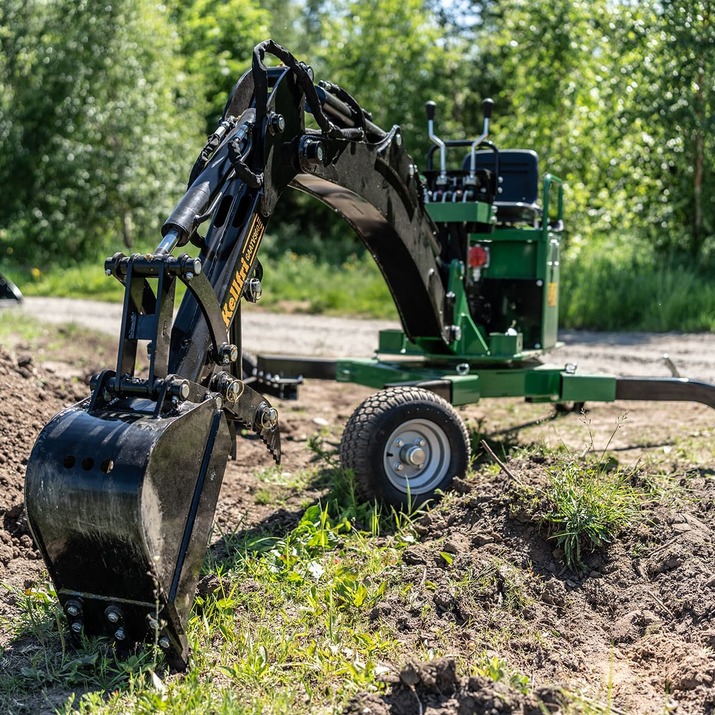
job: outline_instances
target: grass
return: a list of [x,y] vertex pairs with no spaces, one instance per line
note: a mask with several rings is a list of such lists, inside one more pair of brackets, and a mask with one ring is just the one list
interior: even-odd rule
[[[384,690],[382,679],[406,654],[391,625],[369,617],[372,609],[392,591],[401,592],[408,601],[415,585],[401,581],[402,551],[415,543],[414,516],[399,514],[356,500],[349,476],[332,468],[334,456],[318,438],[311,447],[329,473],[331,487],[324,502],[308,506],[294,529],[281,536],[248,532],[224,535],[221,559],[208,558],[205,569],[217,585],[214,591],[196,599],[188,630],[193,659],[186,674],[174,675],[164,670],[158,652],[150,646],[126,660],[119,660],[101,639],[85,640],[78,649],[71,649],[62,637],[67,627],[51,586],[39,586],[19,595],[21,616],[3,625],[13,631],[13,645],[0,654],[0,708],[9,713],[37,712],[53,706],[58,714],[113,715],[128,713],[215,713],[219,714],[340,712],[353,694]],[[512,671],[504,658],[484,650],[477,652],[468,672],[504,682],[525,692],[528,680]],[[444,650],[433,645],[420,655],[433,658],[447,651],[455,636],[450,629],[440,635]],[[278,470],[264,470],[260,479],[277,484],[282,476]],[[286,481],[295,481],[296,475],[285,475]]]
[[[111,365],[116,359],[116,341],[110,337],[104,336],[72,323],[57,325],[46,323],[11,309],[0,309],[0,346],[10,350],[16,350],[21,353],[32,353],[37,363],[48,360],[69,362],[80,373],[88,368],[94,369],[100,364]],[[79,351],[76,345],[83,345],[85,349]]]
[[532,457],[539,463],[545,463],[546,475],[544,483],[536,487],[517,480],[512,486],[515,498],[512,510],[516,515],[520,510],[546,529],[549,538],[555,541],[567,567],[578,572],[585,568],[584,555],[606,548],[634,521],[641,505],[657,496],[658,484],[647,476],[639,477],[639,465],[624,470],[608,452],[612,440],[627,418],[627,414],[619,416],[615,426],[603,449],[597,453],[594,446],[594,437],[589,420],[583,414],[580,421],[586,428],[589,439],[588,446],[580,452],[574,452],[562,444],[548,450],[541,443],[527,448],[517,447],[515,453],[527,458]]
[[574,461],[551,469],[549,484],[544,489],[547,506],[541,518],[550,528],[552,537],[564,553],[564,560],[569,568],[579,570],[583,568],[583,555],[611,544],[620,532],[629,525],[637,510],[638,498],[630,483],[629,475],[619,470],[606,471],[599,465],[595,466]]
[[89,298],[97,300],[119,302],[123,295],[123,287],[116,279],[106,276],[104,270],[104,258],[98,256],[96,261],[64,267],[30,268],[7,270],[8,277],[13,280],[25,296],[46,296],[80,298]]
[[[32,638],[37,642],[30,652],[18,647],[5,651],[0,683],[0,702],[13,712],[11,702],[20,703],[32,696],[30,709],[38,707],[36,693],[44,691],[50,700],[54,686],[72,687],[78,692],[57,711],[63,713],[192,713],[200,711],[215,713],[309,712],[337,710],[356,691],[377,688],[377,677],[388,670],[384,660],[395,655],[396,643],[390,630],[378,627],[369,619],[369,611],[383,595],[391,571],[400,561],[400,553],[413,539],[409,517],[385,513],[374,505],[359,504],[351,499],[349,485],[338,480],[329,503],[310,505],[295,528],[284,536],[238,534],[224,538],[228,556],[208,565],[220,585],[216,591],[196,600],[188,631],[194,658],[186,675],[176,676],[163,672],[150,648],[140,657],[121,662],[98,640],[88,641],[75,653],[58,638],[66,627],[51,589],[35,589],[21,596],[23,616],[11,625],[19,642]],[[383,532],[390,532],[376,549],[374,537]],[[15,677],[5,675],[11,662]]]
[[[385,282],[372,258],[366,255],[361,258],[353,256],[340,265],[333,265],[320,261],[313,257],[288,252],[266,264],[263,285],[264,291],[260,306],[280,311],[335,315],[351,315],[373,318],[397,319],[397,313]],[[48,296],[82,298],[118,302],[122,300],[123,288],[119,282],[105,275],[101,258],[94,262],[62,268],[6,270],[7,274],[19,287],[25,296]],[[177,287],[177,303],[183,293],[183,286]]]
[[39,321],[35,320],[28,316],[22,315],[11,309],[0,309],[0,345],[7,346],[25,342],[35,342],[41,339],[47,338],[51,335],[52,331],[51,327],[44,325]]
[[581,250],[565,251],[560,292],[560,319],[562,327],[601,330],[715,332],[715,283],[710,272],[703,269],[695,263],[657,255],[640,241],[635,240],[617,243],[604,240]]
[[[89,640],[74,650],[62,639],[67,626],[50,585],[40,585],[16,595],[21,615],[1,624],[13,640],[0,653],[0,710],[10,714],[48,712],[105,715],[164,713],[188,714],[341,713],[352,694],[384,691],[384,677],[409,658],[432,658],[456,652],[459,673],[486,677],[522,693],[530,692],[531,682],[521,671],[532,656],[543,626],[523,614],[534,606],[539,578],[530,568],[514,564],[503,550],[484,559],[480,568],[462,569],[451,553],[438,572],[427,569],[422,584],[405,578],[403,554],[419,540],[417,526],[422,514],[399,515],[356,499],[349,476],[340,471],[323,435],[317,433],[308,446],[316,457],[310,475],[284,472],[274,466],[256,471],[256,481],[267,494],[321,479],[329,491],[322,502],[309,505],[287,534],[243,530],[221,535],[221,548],[209,554],[203,569],[216,587],[196,599],[187,631],[193,656],[186,674],[167,673],[159,653],[150,646],[126,660],[119,660],[101,639]],[[584,551],[612,541],[628,523],[638,496],[629,485],[628,475],[609,468],[604,450],[595,461],[574,457],[561,449],[550,453],[549,480],[540,500],[545,520],[575,567]],[[370,617],[373,609],[388,600],[399,613],[434,610],[432,595],[447,590],[461,601],[469,599],[468,610],[478,621],[450,622],[442,619],[427,641],[420,632],[400,637],[392,621]],[[563,712],[588,714],[613,712],[610,692],[605,704],[562,690]],[[446,518],[459,496],[449,493],[438,508]],[[493,483],[498,477],[489,463],[474,478]],[[514,641],[521,642],[528,661],[515,661]],[[466,629],[473,631],[473,643],[465,649],[458,645]]]
[[268,308],[280,308],[287,304],[308,313],[355,315],[364,317],[396,319],[397,313],[386,284],[372,258],[366,255],[361,258],[353,257],[337,267],[323,263],[310,256],[301,256],[288,252],[266,267],[264,278],[264,298],[261,303]]
[[[654,250],[637,239],[613,241],[604,238],[588,246],[572,246],[565,249],[560,284],[560,317],[562,327],[600,330],[687,331],[715,331],[715,287],[711,275],[694,263],[655,255]],[[368,254],[352,255],[339,263],[289,251],[279,252],[273,246],[270,259],[264,257],[264,294],[260,304],[272,310],[397,319],[397,313],[386,284],[372,258]],[[64,268],[3,266],[3,270],[27,296],[46,295],[119,301],[122,294],[122,285],[104,275],[104,255],[94,261]]]

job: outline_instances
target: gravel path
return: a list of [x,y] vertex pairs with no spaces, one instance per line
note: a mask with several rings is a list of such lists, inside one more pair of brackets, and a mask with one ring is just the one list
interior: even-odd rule
[[[684,376],[715,382],[715,334],[667,334],[564,331],[559,335],[565,346],[549,355],[548,360],[559,364],[576,363],[580,372],[603,372],[621,375],[666,376],[671,373],[662,358],[666,353]],[[244,346],[252,352],[321,356],[371,356],[377,344],[377,334],[380,329],[400,327],[395,321],[356,319],[296,314],[279,314],[248,307],[243,313]],[[55,323],[74,322],[85,327],[112,335],[118,335],[121,317],[121,305],[95,301],[58,298],[26,298],[19,310],[40,319]]]

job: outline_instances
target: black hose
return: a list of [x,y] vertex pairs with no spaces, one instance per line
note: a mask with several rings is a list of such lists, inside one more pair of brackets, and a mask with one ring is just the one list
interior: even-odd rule
[[[267,53],[276,57],[293,72],[299,85],[303,91],[310,106],[313,110],[313,115],[324,134],[332,138],[340,138],[348,140],[363,140],[365,132],[362,128],[354,128],[342,129],[331,122],[322,107],[308,66],[304,63],[299,61],[286,49],[271,39],[258,44],[254,49],[253,56],[253,71],[256,96],[256,107],[258,119],[263,119],[265,114],[268,95],[267,68],[263,61]],[[259,120],[258,127],[263,124]]]

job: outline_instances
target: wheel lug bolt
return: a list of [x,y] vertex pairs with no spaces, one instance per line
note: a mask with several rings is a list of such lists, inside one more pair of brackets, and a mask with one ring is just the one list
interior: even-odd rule
[[404,443],[402,439],[399,439],[395,440],[395,444],[397,447],[401,447],[405,444]]
[[126,637],[126,633],[123,627],[121,627],[116,630],[114,634],[114,638],[119,641],[123,641]]
[[83,626],[81,622],[80,621],[76,621],[71,624],[70,628],[71,628],[72,632],[78,635],[82,632]]
[[159,639],[158,644],[161,648],[165,650],[169,648],[170,646],[170,642],[168,638],[169,637],[164,636]]

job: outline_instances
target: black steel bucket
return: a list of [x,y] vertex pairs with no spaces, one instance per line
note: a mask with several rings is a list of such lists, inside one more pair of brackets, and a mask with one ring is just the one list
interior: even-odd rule
[[60,412],[45,426],[34,447],[27,466],[25,493],[27,514],[32,534],[44,558],[74,634],[108,635],[120,646],[130,646],[139,641],[155,640],[166,652],[172,665],[180,667],[187,662],[188,648],[185,631],[231,444],[227,423],[217,398],[209,397],[202,403],[184,402],[167,416],[154,416],[155,402],[143,399],[114,400],[109,406],[89,413],[89,399]]

